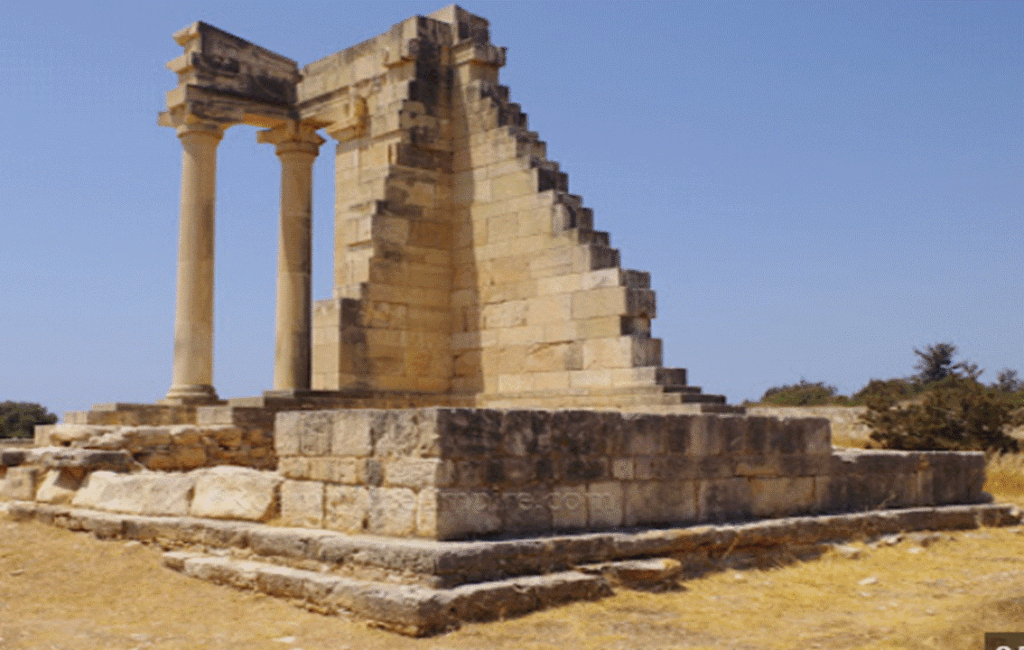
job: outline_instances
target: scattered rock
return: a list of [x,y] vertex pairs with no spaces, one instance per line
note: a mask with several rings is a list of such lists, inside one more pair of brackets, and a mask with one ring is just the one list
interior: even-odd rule
[[918,554],[924,552],[924,548],[920,546],[916,546],[908,549],[907,550],[908,553],[913,554]]
[[846,559],[858,559],[861,554],[861,549],[851,545],[840,544],[832,546],[832,550],[837,554]]
[[651,558],[653,559],[629,560],[588,565],[579,567],[580,572],[591,574],[602,574],[610,580],[630,586],[652,586],[666,583],[679,575],[683,568],[682,563],[672,558]]
[[942,535],[934,532],[919,532],[907,535],[908,540],[922,547],[926,547],[942,539]]
[[877,577],[872,576],[861,580],[858,584],[862,586],[868,586],[877,584],[879,582]]

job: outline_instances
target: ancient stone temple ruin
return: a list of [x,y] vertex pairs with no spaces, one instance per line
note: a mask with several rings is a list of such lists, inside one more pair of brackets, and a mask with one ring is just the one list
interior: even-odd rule
[[[168,65],[179,76],[160,124],[175,128],[184,148],[181,223],[173,383],[165,401],[182,405],[216,400],[212,376],[213,214],[217,144],[225,129],[237,124],[259,125],[258,142],[273,144],[282,166],[274,393],[288,395],[322,390],[383,405],[397,403],[473,406],[619,406],[725,402],[686,385],[685,371],[661,367],[661,341],[650,335],[656,304],[647,273],[622,269],[607,233],[594,230],[593,213],[568,191],[568,176],[546,157],[546,147],[498,77],[506,52],[489,42],[487,22],[453,5],[428,17],[402,22],[381,36],[299,69],[295,62],[199,22],[174,35],[186,52]],[[320,131],[336,146],[334,296],[310,305],[311,167],[324,140]]]
[[[647,273],[620,268],[618,253],[555,162],[498,76],[506,52],[489,41],[487,21],[452,5],[426,17],[411,17],[375,38],[305,66],[199,21],[173,35],[184,52],[167,65],[179,78],[158,121],[175,130],[183,148],[174,358],[170,391],[156,404],[102,404],[37,429],[34,449],[2,451],[0,491],[10,512],[109,537],[127,537],[164,544],[167,565],[194,576],[301,600],[318,611],[347,612],[409,634],[433,633],[467,620],[509,615],[577,598],[600,598],[625,575],[664,579],[780,549],[815,549],[828,540],[893,531],[1014,521],[1009,507],[985,504],[983,455],[834,450],[827,419],[754,417],[687,383],[685,370],[661,367],[661,341],[650,334],[656,304]],[[213,385],[214,214],[217,146],[227,127],[257,125],[257,142],[272,145],[282,165],[274,380],[264,395],[221,399]],[[336,147],[333,296],[313,303],[310,293],[312,163],[327,142]]]

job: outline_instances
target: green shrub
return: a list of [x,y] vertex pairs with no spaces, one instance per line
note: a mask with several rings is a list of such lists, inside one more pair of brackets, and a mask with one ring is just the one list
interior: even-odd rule
[[909,399],[921,393],[923,387],[918,383],[910,379],[895,378],[886,380],[872,379],[859,391],[853,395],[850,400],[851,404],[866,405],[870,399],[884,399],[891,403]]
[[0,438],[32,438],[34,434],[34,428],[36,424],[52,424],[57,422],[57,417],[40,404],[27,402],[0,401]]
[[837,394],[836,386],[828,385],[823,382],[811,382],[801,379],[799,383],[769,388],[761,398],[760,403],[769,405],[788,406],[800,406],[846,404],[847,398]]
[[867,398],[867,410],[860,419],[871,428],[870,438],[882,448],[906,450],[976,450],[1010,452],[1019,450],[1019,442],[1006,433],[1014,420],[1013,408],[1009,401],[992,389],[986,387],[973,378],[949,374],[944,379],[933,382],[920,399],[907,403],[899,403],[880,395]]

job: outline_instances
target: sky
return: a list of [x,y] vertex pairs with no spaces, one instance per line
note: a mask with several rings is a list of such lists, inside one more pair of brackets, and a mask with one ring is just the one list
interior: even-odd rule
[[[490,20],[492,42],[509,48],[501,77],[556,160],[621,255],[624,267],[650,271],[659,304],[652,332],[663,340],[665,366],[689,368],[690,382],[739,404],[781,384],[821,380],[850,395],[872,379],[912,375],[916,348],[948,340],[992,382],[1000,368],[1024,369],[1024,2],[467,2],[461,6]],[[174,132],[155,123],[176,78],[164,65],[182,52],[170,35],[199,19],[305,64],[377,35],[409,16],[437,11],[441,2],[248,2],[109,3],[43,1],[0,4],[0,117],[0,400],[38,401],[59,414],[101,402],[153,402],[170,387],[181,155]],[[214,385],[222,397],[256,395],[272,386],[279,168],[272,146],[256,144],[254,127],[230,128],[218,151]],[[331,297],[333,147],[326,145],[314,169],[314,300]]]

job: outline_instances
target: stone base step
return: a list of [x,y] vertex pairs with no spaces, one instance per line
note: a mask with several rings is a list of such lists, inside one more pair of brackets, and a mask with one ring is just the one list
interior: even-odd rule
[[123,426],[132,426],[190,424],[195,423],[196,405],[139,404],[133,403],[111,403],[107,404],[95,404],[89,411],[72,411],[64,414],[64,424]]
[[72,530],[90,531],[99,538],[140,540],[178,551],[167,556],[169,566],[193,576],[295,599],[320,612],[348,612],[405,634],[422,635],[442,631],[464,621],[499,618],[581,598],[596,598],[609,594],[609,584],[655,583],[722,570],[771,565],[783,558],[814,558],[838,542],[926,530],[971,529],[983,526],[1020,525],[1022,512],[1012,504],[977,504],[885,510],[830,515],[791,517],[730,524],[657,529],[647,528],[489,540],[452,542],[346,534],[318,529],[285,528],[256,523],[191,517],[162,517],[112,513],[25,501],[10,501],[5,507],[13,520],[36,520]]
[[461,622],[495,620],[578,600],[595,600],[611,594],[611,588],[602,575],[570,571],[466,585],[445,589],[359,580],[328,573],[291,568],[270,563],[183,552],[170,552],[163,555],[164,565],[195,578],[293,600],[312,610],[326,614],[348,614],[389,630],[413,636],[425,636],[456,628]]

